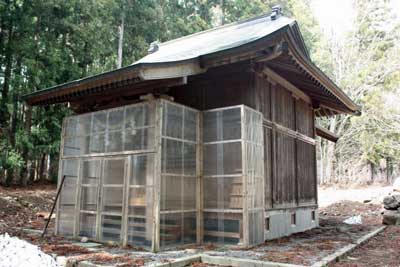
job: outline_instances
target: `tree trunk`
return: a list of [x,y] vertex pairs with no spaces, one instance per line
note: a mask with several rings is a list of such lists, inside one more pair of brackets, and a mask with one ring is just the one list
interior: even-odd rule
[[46,167],[46,155],[47,154],[43,153],[41,158],[39,166],[38,179],[39,183],[41,181],[43,181],[44,177],[44,171]]
[[124,29],[125,17],[125,13],[123,9],[125,7],[122,7],[121,18],[121,24],[119,27],[119,36],[118,49],[118,53],[117,68],[121,68],[122,67],[123,53],[123,47]]
[[[325,161],[324,166],[324,172],[325,176],[324,178],[327,184],[328,183],[332,183],[333,181],[333,175],[334,167],[333,165],[335,153],[335,143],[329,141],[325,141],[324,143],[325,149],[325,153],[324,157]],[[337,123],[336,118],[332,118],[331,120],[330,118],[330,124],[329,129],[331,132],[335,132]]]
[[36,171],[37,167],[37,160],[32,160],[30,163],[30,169],[28,165],[28,168],[29,173],[28,176],[28,183],[31,184],[34,182],[35,178]]
[[373,162],[370,162],[369,166],[370,165],[371,176],[370,174],[370,182],[372,185],[374,181],[375,167],[375,166]]
[[322,145],[323,140],[320,137],[318,144],[319,153],[320,157],[319,164],[319,183],[320,185],[325,184],[324,166],[324,160],[323,143]]
[[[13,24],[12,17],[9,17],[9,24],[7,30],[8,34],[7,43],[5,51],[4,62],[4,68],[3,85],[1,94],[0,107],[0,128],[6,129],[8,125],[9,116],[7,108],[10,83],[12,72],[13,50],[12,51],[13,31]],[[13,171],[9,169],[6,172],[5,186],[11,185],[13,178]],[[9,138],[9,135],[4,138]],[[9,4],[9,2],[6,3]]]
[[3,86],[1,96],[2,96],[0,104],[0,127],[1,127],[5,128],[7,124],[8,118],[9,117],[7,109],[8,98],[10,82],[12,71],[13,52],[12,48],[13,34],[13,27],[12,20],[10,20],[8,30],[8,37],[6,49],[5,54],[5,61],[4,59],[5,65],[3,82]]
[[[29,171],[30,162],[29,159],[29,151],[27,147],[24,147],[22,153],[22,157],[24,161],[24,165],[22,169],[21,168],[20,179],[20,183],[22,186],[26,186],[28,181]],[[32,107],[28,105],[27,105],[24,112],[25,113],[24,120],[24,127],[25,135],[30,137],[31,131],[32,108]]]
[[220,0],[221,12],[221,25],[224,25],[225,21],[225,11],[226,13],[225,9],[225,5],[224,0]]
[[6,170],[6,173],[5,186],[11,186],[13,181],[13,177],[14,173],[13,174],[13,169],[10,168]]

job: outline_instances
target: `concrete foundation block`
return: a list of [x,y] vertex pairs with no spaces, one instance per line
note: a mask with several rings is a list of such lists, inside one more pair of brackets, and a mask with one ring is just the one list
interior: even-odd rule
[[173,262],[170,262],[170,267],[184,267],[189,265],[194,262],[199,262],[201,261],[201,257],[199,256],[190,256],[182,258],[181,258]]
[[232,263],[230,259],[231,258],[216,256],[203,255],[201,256],[202,262],[212,264],[228,266],[232,266]]

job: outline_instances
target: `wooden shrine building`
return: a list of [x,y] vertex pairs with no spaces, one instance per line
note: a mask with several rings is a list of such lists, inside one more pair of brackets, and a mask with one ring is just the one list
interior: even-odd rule
[[315,125],[315,117],[359,113],[359,107],[312,62],[296,22],[282,15],[277,7],[270,14],[204,31],[163,43],[152,43],[147,56],[129,66],[45,89],[25,96],[29,105],[49,105],[67,102],[77,115],[65,118],[63,125],[59,177],[66,177],[58,203],[56,229],[57,234],[77,237],[84,236],[97,241],[112,241],[125,245],[143,246],[155,251],[171,246],[194,243],[211,242],[229,244],[254,245],[272,239],[318,226],[318,213],[315,137],[316,133],[335,142],[336,136]]

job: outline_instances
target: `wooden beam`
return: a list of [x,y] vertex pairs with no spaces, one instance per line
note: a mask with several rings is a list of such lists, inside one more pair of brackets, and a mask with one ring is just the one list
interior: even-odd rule
[[317,125],[315,127],[316,131],[316,134],[321,137],[328,140],[336,143],[338,141],[339,137],[339,136],[325,128],[321,126]]
[[265,67],[263,71],[264,74],[276,82],[282,85],[285,89],[289,90],[292,94],[305,101],[306,102],[311,104],[311,98],[298,88],[287,80],[281,76],[269,67]]
[[340,105],[344,104],[336,97],[322,86],[318,83],[315,82],[310,79],[305,78],[300,72],[294,71],[290,69],[284,68],[275,64],[267,63],[275,72],[279,74],[293,84],[298,88],[303,91],[307,94],[312,94],[311,98],[318,97],[325,98],[329,103],[334,102]]

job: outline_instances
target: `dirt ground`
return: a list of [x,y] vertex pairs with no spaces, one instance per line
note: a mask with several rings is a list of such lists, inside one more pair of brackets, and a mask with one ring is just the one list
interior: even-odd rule
[[362,267],[366,266],[381,267],[396,267],[400,266],[400,226],[390,226],[379,234],[371,239],[365,244],[361,246],[345,257],[338,262],[328,266],[332,267]]
[[[13,227],[21,227],[35,229],[43,229],[46,222],[43,216],[47,216],[50,211],[56,195],[56,185],[33,185],[25,188],[15,187],[0,187],[0,233],[7,231],[9,232]],[[53,228],[53,223],[48,227],[51,231]]]
[[[0,234],[7,232],[13,236],[17,236],[41,247],[44,253],[71,256],[75,256],[76,261],[87,260],[98,263],[117,263],[121,266],[142,266],[149,262],[167,262],[183,256],[189,256],[198,253],[205,253],[211,255],[235,257],[305,265],[309,265],[336,251],[337,249],[349,244],[354,243],[357,239],[381,225],[381,216],[382,206],[374,201],[367,203],[345,200],[336,202],[319,208],[320,227],[312,230],[271,241],[259,246],[249,249],[210,246],[191,246],[182,248],[178,250],[155,254],[135,248],[124,248],[109,246],[103,246],[97,249],[89,249],[75,244],[76,240],[72,240],[52,235],[54,219],[52,219],[48,235],[42,239],[38,230],[42,230],[55,197],[55,186],[49,185],[35,185],[25,189],[17,188],[0,188]],[[330,266],[400,266],[400,227],[389,227],[384,231],[340,261]],[[362,225],[345,225],[343,220],[356,215],[362,215]],[[23,228],[35,229],[29,232],[20,230]],[[329,198],[330,192],[325,191],[324,197]],[[192,264],[198,267],[204,266],[202,263]],[[364,193],[363,199],[368,198]]]

